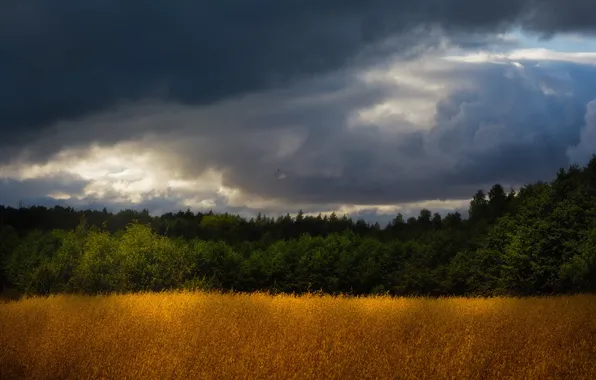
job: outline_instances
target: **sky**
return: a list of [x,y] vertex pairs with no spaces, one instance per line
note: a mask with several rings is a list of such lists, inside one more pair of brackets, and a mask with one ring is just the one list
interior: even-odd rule
[[473,193],[499,183],[507,188],[552,178],[560,167],[585,163],[596,150],[596,29],[592,0],[380,0],[358,1],[254,0],[90,1],[6,0],[0,6],[0,205],[68,205],[78,208],[147,209],[153,214],[181,210],[230,212],[249,217],[260,212],[271,216],[300,211],[310,214],[335,212],[373,221],[388,221],[398,213],[416,216],[422,207],[443,213],[457,210],[465,214]]

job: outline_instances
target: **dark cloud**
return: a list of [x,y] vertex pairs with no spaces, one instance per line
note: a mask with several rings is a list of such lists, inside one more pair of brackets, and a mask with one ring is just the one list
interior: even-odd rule
[[[141,195],[140,199],[134,202],[124,198],[117,192],[109,191],[101,196],[83,196],[83,190],[88,182],[71,175],[58,174],[50,176],[24,180],[6,179],[0,180],[0,204],[14,207],[47,206],[45,207],[62,206],[85,210],[101,210],[105,208],[109,211],[116,213],[122,210],[130,209],[139,211],[147,210],[153,215],[161,215],[168,212],[190,209],[195,212],[227,212],[249,218],[255,217],[258,213],[272,217],[276,217],[287,213],[295,214],[300,210],[307,214],[314,215],[321,213],[328,214],[335,211],[338,215],[347,215],[355,220],[362,219],[370,223],[379,222],[382,227],[392,220],[397,212],[401,213],[405,218],[418,216],[421,209],[430,207],[420,204],[402,205],[399,209],[383,210],[373,206],[342,211],[342,205],[336,204],[313,204],[307,205],[281,204],[256,207],[231,205],[227,199],[221,195],[209,194],[203,194],[212,198],[214,204],[201,206],[188,204],[189,195],[197,195],[183,192],[173,192],[163,193],[149,192]],[[439,204],[438,207],[432,207],[432,211],[444,215],[456,209],[465,216],[467,212],[467,206],[459,207]],[[54,198],[58,192],[66,196],[71,194],[70,198]]]
[[596,33],[596,22],[590,15],[594,6],[593,0],[531,0],[526,2],[525,11],[522,13],[519,19],[523,26],[528,29],[539,32],[545,36],[551,36],[558,32],[586,32],[592,34]]
[[585,124],[582,129],[579,143],[569,148],[567,152],[569,157],[574,164],[584,164],[591,159],[592,155],[596,154],[596,99],[588,104],[585,120]]
[[[389,36],[414,36],[391,46],[391,53],[396,49],[409,50],[421,44],[434,44],[416,27],[436,25],[460,36],[490,32],[521,22],[530,29],[545,33],[567,30],[593,31],[592,0],[512,0],[488,1],[466,0],[404,0],[334,1],[272,0],[244,1],[233,0],[207,1],[176,0],[172,1],[139,1],[93,0],[88,1],[4,0],[0,6],[0,138],[1,145],[18,144],[31,138],[44,126],[65,119],[71,119],[108,109],[119,102],[155,98],[185,104],[203,104],[264,89],[308,76],[336,70],[365,49]],[[484,43],[482,37],[462,40],[462,45]]]
[[88,182],[75,176],[63,174],[30,179],[20,180],[0,177],[0,204],[10,206],[18,206],[20,202],[24,205],[50,205],[62,202],[55,199],[50,195],[63,194],[70,195],[81,194]]
[[[524,69],[510,64],[442,64],[434,52],[445,39],[465,49],[509,49],[515,44],[496,35],[515,26],[546,36],[562,31],[595,32],[596,25],[591,15],[591,0],[536,0],[474,1],[470,0],[272,1],[187,1],[161,2],[8,0],[0,7],[0,161],[43,162],[67,148],[79,148],[82,156],[89,144],[111,145],[125,141],[137,141],[129,149],[152,150],[181,178],[195,179],[207,168],[222,172],[225,185],[240,190],[243,198],[232,204],[222,195],[194,194],[215,200],[215,210],[252,214],[251,200],[277,200],[262,210],[272,215],[305,205],[305,212],[330,211],[344,204],[372,205],[360,215],[380,217],[373,205],[440,199],[467,199],[478,189],[497,183],[514,186],[551,176],[571,159],[587,156],[593,144],[593,105],[586,116],[587,104],[596,98],[596,66],[567,63],[523,61]],[[12,204],[21,200],[45,204],[53,193],[81,194],[87,182],[74,177],[62,176],[22,181],[0,179],[0,202]],[[156,213],[185,207],[192,194],[144,194],[138,203],[108,192],[99,198],[73,198],[67,202],[82,206],[148,208]],[[397,65],[403,81],[394,85],[391,74],[369,83],[356,78],[382,66]],[[369,121],[357,119],[358,113],[385,102],[403,105]],[[410,113],[435,117],[428,123],[412,120]]]
[[[365,204],[386,204],[434,199],[466,199],[479,188],[487,188],[498,181],[507,186],[517,186],[540,179],[548,179],[560,168],[568,165],[567,148],[578,143],[588,102],[596,97],[596,88],[586,78],[583,66],[576,72],[577,65],[569,64],[552,67],[536,67],[534,62],[524,62],[527,68],[519,69],[511,65],[467,65],[455,67],[446,73],[452,84],[462,81],[437,104],[433,129],[426,131],[400,130],[409,123],[398,115],[392,117],[392,128],[380,128],[375,125],[360,125],[350,128],[348,122],[351,112],[358,107],[340,100],[331,104],[313,104],[298,111],[307,119],[286,133],[306,130],[304,142],[290,155],[267,162],[262,159],[276,143],[275,138],[246,150],[237,147],[225,149],[234,137],[226,136],[211,142],[213,150],[203,147],[191,155],[191,162],[203,162],[211,158],[227,171],[225,178],[227,184],[264,197],[280,197],[290,202]],[[278,180],[273,174],[278,166],[288,174],[286,178]],[[402,97],[399,87],[387,99]],[[590,77],[596,76],[596,68],[592,67]]]
[[477,185],[503,182],[514,185],[550,178],[558,168],[568,166],[567,148],[578,141],[588,102],[596,97],[593,81],[596,69],[573,64],[546,64],[536,67],[536,62],[524,62],[526,68],[520,69],[507,66],[490,65],[480,68],[480,72],[475,73],[475,89],[455,91],[437,105],[436,125],[430,136],[438,149],[452,156],[460,156],[454,171],[448,174],[449,183]]
[[[354,72],[345,72],[314,78],[287,89],[265,92],[208,106],[188,107],[160,104],[150,107],[125,108],[106,117],[96,117],[65,124],[56,138],[32,142],[31,149],[50,150],[56,140],[75,144],[92,136],[109,138],[114,132],[129,135],[134,131],[152,132],[143,141],[124,149],[150,151],[157,155],[161,165],[172,168],[172,175],[194,180],[208,168],[222,172],[225,186],[241,190],[242,198],[230,204],[222,197],[215,202],[219,210],[257,209],[250,201],[276,200],[267,211],[294,211],[302,205],[310,205],[309,210],[332,210],[344,204],[368,205],[395,204],[433,199],[467,199],[479,188],[488,188],[498,181],[506,186],[517,186],[539,179],[547,179],[568,163],[568,149],[582,142],[584,151],[591,138],[585,131],[587,106],[596,96],[596,67],[567,63],[521,61],[523,68],[510,64],[472,64],[450,63],[430,56],[428,69],[419,62],[395,62],[396,71],[381,71],[377,80],[363,83]],[[193,193],[164,196],[148,194],[141,203],[152,202],[152,209],[164,209],[183,204]],[[395,102],[402,108],[378,119],[364,120],[355,118],[359,113],[384,102]],[[422,112],[433,116],[424,128],[408,119],[408,109],[418,107],[417,103],[423,104]],[[97,200],[106,204],[123,204],[118,193]],[[444,89],[425,88],[429,83]],[[402,78],[401,82],[393,83],[394,76]],[[213,195],[201,194],[207,199]]]

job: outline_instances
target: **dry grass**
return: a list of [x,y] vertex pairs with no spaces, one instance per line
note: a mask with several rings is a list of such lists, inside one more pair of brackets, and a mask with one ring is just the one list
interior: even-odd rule
[[358,299],[308,296],[228,295],[197,293],[163,293],[100,297],[61,296],[27,299],[0,305],[0,378],[72,379],[99,378],[122,379],[138,378],[229,379],[239,378],[284,379],[451,378],[455,379],[478,378],[518,379],[543,378],[571,379],[596,378],[596,295],[533,299],[394,299],[383,297]]

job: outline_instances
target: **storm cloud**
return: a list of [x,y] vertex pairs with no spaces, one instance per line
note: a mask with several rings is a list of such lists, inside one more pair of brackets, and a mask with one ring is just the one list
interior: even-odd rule
[[81,194],[87,182],[80,178],[75,176],[62,174],[62,175],[45,176],[37,178],[21,179],[21,180],[5,178],[0,178],[0,184],[1,204],[6,205],[15,206],[22,205],[26,206],[31,205],[52,205],[57,203],[57,198],[65,194],[69,197],[76,194]]
[[[176,167],[188,174],[202,170],[200,163],[223,170],[225,184],[251,194],[298,203],[390,204],[436,199],[466,199],[479,188],[486,188],[497,182],[510,186],[518,186],[531,181],[548,178],[559,168],[568,164],[567,148],[578,143],[589,102],[596,98],[596,67],[588,75],[574,64],[536,66],[536,62],[524,62],[526,67],[493,64],[445,66],[423,72],[397,63],[398,71],[404,70],[402,77],[391,85],[391,74],[382,82],[364,84],[357,82],[337,91],[317,93],[311,88],[309,101],[300,102],[289,96],[273,97],[264,102],[254,123],[246,115],[236,113],[239,119],[249,121],[247,126],[237,121],[235,132],[184,134],[184,141],[172,141],[171,151],[178,151]],[[418,120],[407,112],[417,107],[422,114],[427,106],[431,118]],[[442,89],[422,88],[418,83],[406,84],[417,76]],[[391,113],[385,114],[375,105],[396,102]],[[284,172],[283,180],[274,175],[278,169]],[[253,104],[250,112],[259,109]],[[396,107],[403,101],[402,109]]]
[[477,190],[498,183],[512,187],[550,176],[571,161],[584,161],[593,147],[596,88],[596,55],[521,49],[512,30],[546,39],[568,31],[586,37],[596,32],[589,1],[536,0],[474,1],[469,0],[345,1],[188,1],[160,2],[9,0],[0,5],[0,182],[0,202],[15,203],[23,197],[45,203],[55,199],[81,206],[146,207],[159,212],[186,207],[243,213],[346,210],[355,215],[412,210],[431,200],[442,200],[444,210],[469,198]]
[[[596,67],[566,62],[538,62],[530,60],[476,63],[449,62],[439,56],[426,56],[424,65],[419,61],[395,61],[391,67],[381,66],[364,71],[342,72],[319,77],[285,89],[273,90],[205,106],[186,106],[163,103],[126,107],[108,114],[61,124],[50,137],[43,136],[30,142],[30,149],[39,151],[58,150],[79,145],[94,138],[108,142],[113,134],[125,136],[143,132],[142,136],[117,152],[150,152],[162,168],[159,177],[195,180],[211,169],[219,174],[218,184],[202,192],[205,198],[221,186],[241,192],[236,202],[224,202],[226,207],[242,207],[251,202],[277,200],[278,204],[304,205],[371,205],[394,204],[439,199],[468,199],[478,188],[487,188],[498,182],[506,186],[519,186],[530,181],[548,178],[559,168],[567,165],[569,148],[587,140],[585,128],[588,104],[596,98]],[[84,157],[86,149],[72,153],[71,162],[79,154]],[[160,183],[156,178],[150,187]],[[60,142],[67,145],[56,148]]]
[[544,35],[562,31],[595,31],[590,0],[508,0],[502,1],[450,0],[295,1],[291,0],[225,1],[98,1],[7,0],[0,5],[0,137],[1,145],[22,143],[32,133],[55,122],[105,110],[121,102],[155,98],[182,104],[204,104],[285,84],[314,75],[336,70],[365,51],[363,60],[375,55],[374,45],[396,35],[401,37],[389,50],[411,51],[422,45],[433,45],[437,43],[424,28],[438,27],[450,33],[460,34],[496,32],[517,24]]

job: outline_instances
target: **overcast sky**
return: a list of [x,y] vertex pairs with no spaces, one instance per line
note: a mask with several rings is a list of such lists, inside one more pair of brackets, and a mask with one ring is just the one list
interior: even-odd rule
[[411,216],[424,207],[434,211],[467,210],[469,198],[479,189],[488,189],[497,182],[507,187],[553,178],[558,168],[585,162],[596,150],[596,25],[592,0],[377,0],[359,1],[253,0],[176,0],[168,1],[76,0],[7,0],[0,2],[0,204],[65,204],[77,207],[146,208],[156,214],[181,209],[227,211],[244,215],[334,211],[384,221],[400,212]]

